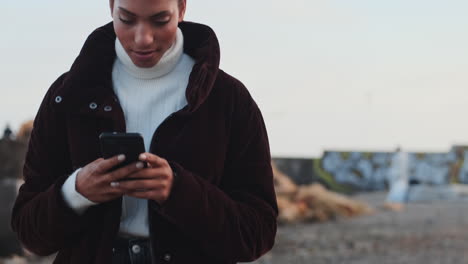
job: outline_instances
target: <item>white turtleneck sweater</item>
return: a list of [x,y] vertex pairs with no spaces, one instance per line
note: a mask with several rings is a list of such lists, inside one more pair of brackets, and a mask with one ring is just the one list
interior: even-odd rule
[[[117,38],[115,46],[117,56],[113,66],[112,75],[113,88],[118,98],[124,113],[127,132],[137,132],[143,135],[145,143],[145,150],[149,151],[151,140],[155,131],[168,115],[183,108],[187,104],[185,93],[189,77],[195,62],[192,58],[183,53],[183,33],[178,29],[175,43],[165,53],[158,63],[151,68],[140,68],[135,66]],[[139,237],[149,237],[149,230],[147,204],[147,200],[131,197],[123,196],[122,211],[119,233]],[[62,188],[62,193],[67,204],[78,213],[82,214],[87,208],[96,204],[90,201],[77,192],[75,186],[78,169],[67,180]]]

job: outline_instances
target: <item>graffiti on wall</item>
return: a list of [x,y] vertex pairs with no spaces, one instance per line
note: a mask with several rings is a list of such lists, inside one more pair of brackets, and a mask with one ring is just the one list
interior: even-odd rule
[[[289,175],[297,184],[307,184],[313,182],[318,182],[322,183],[334,191],[345,192],[385,190],[395,169],[393,162],[396,152],[353,152],[327,151],[320,159],[284,159],[278,158],[274,160],[280,170],[282,170]],[[408,153],[408,169],[409,179],[412,184],[421,183],[434,185],[438,185],[450,183],[468,183],[468,148],[458,146],[453,148],[447,153]]]

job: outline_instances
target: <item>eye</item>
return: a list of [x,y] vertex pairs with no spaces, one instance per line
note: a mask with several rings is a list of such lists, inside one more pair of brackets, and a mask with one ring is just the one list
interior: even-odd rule
[[127,24],[129,24],[127,25],[134,23],[130,20],[128,20],[121,17],[119,17],[119,19],[122,23]]
[[171,18],[169,17],[163,17],[165,18],[161,18],[153,20],[153,23],[158,26],[162,26],[168,24],[170,22]]
[[154,24],[160,26],[162,26],[168,24],[170,20],[166,20],[168,21],[154,21]]

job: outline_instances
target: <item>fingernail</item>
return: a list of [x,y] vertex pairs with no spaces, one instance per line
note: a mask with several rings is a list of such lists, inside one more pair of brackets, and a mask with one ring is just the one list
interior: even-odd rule
[[145,159],[148,157],[144,154],[141,154],[140,157],[140,159]]
[[118,156],[118,160],[121,161],[125,160],[125,156],[126,155],[122,154]]
[[118,187],[119,186],[119,182],[111,182],[110,185],[112,187]]
[[137,168],[140,169],[144,167],[144,166],[142,162],[138,162],[136,165]]

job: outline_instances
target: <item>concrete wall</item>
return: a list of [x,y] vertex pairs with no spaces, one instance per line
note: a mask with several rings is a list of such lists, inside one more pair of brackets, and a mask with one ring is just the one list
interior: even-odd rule
[[[331,189],[339,192],[350,193],[358,191],[369,191],[386,190],[392,168],[392,162],[395,152],[358,152],[336,151],[327,151],[321,158],[313,159],[301,159],[275,158],[274,161],[277,164],[278,168],[287,174],[298,184],[307,184],[313,182],[319,182],[324,184]],[[437,185],[452,183],[468,183],[468,147],[456,146],[446,153],[409,153],[409,159],[408,168],[410,181],[414,183],[421,183]]]

